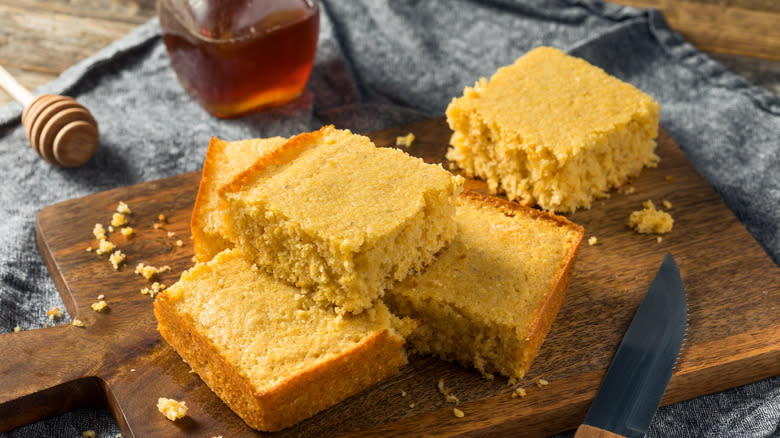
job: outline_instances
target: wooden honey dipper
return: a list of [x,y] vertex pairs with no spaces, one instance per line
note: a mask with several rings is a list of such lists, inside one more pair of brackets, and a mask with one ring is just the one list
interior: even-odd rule
[[27,137],[33,149],[46,161],[61,167],[75,167],[83,164],[89,160],[97,150],[99,136],[97,122],[87,109],[70,97],[50,94],[41,95],[35,98],[0,65],[0,85],[17,101],[25,107],[22,117],[22,123],[26,130]]

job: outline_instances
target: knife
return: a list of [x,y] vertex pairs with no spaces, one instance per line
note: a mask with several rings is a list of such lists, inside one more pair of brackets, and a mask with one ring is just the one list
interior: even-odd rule
[[624,336],[612,362],[582,425],[576,431],[574,438],[643,437],[660,402],[673,372],[687,329],[687,301],[678,266],[671,254],[667,254]]

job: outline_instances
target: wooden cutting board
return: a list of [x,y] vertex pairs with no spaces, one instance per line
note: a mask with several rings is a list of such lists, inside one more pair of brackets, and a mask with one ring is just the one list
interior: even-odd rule
[[[571,429],[581,423],[622,337],[665,254],[671,251],[679,265],[688,295],[689,323],[686,342],[662,404],[669,404],[780,374],[780,271],[664,131],[660,132],[658,152],[662,161],[657,169],[647,169],[631,184],[634,194],[615,192],[586,211],[578,211],[569,218],[585,227],[587,237],[598,237],[596,246],[583,243],[567,298],[527,377],[519,384],[528,390],[526,398],[512,398],[506,378],[484,379],[477,372],[431,358],[414,356],[399,374],[287,430],[273,434],[279,437],[352,434],[392,436],[511,434],[515,436],[543,436]],[[107,403],[126,437],[177,436],[252,436],[256,434],[224,405],[157,334],[151,298],[139,291],[150,284],[133,271],[137,263],[172,267],[159,278],[169,286],[193,263],[189,221],[200,174],[190,173],[96,194],[43,208],[37,218],[37,239],[40,251],[71,315],[85,322],[85,329],[66,324],[47,328],[0,335],[0,382],[0,430],[6,430],[89,403]],[[395,137],[412,131],[418,139],[408,151],[431,162],[442,162],[450,132],[441,118],[371,134],[378,146],[394,145]],[[129,240],[116,233],[109,236],[127,256],[127,264],[116,272],[105,258],[84,250],[96,244],[92,232],[95,222],[107,226],[119,201],[129,204],[136,236]],[[655,236],[635,234],[624,225],[629,215],[646,199],[671,201],[675,228],[658,243]],[[156,411],[156,400],[161,396],[187,401],[189,416],[171,423]],[[461,402],[464,418],[456,418],[436,387],[440,377]],[[103,293],[110,311],[98,313],[89,307]],[[469,180],[466,187],[485,192],[485,184]],[[161,213],[169,219],[162,229],[153,228]],[[542,388],[533,384],[540,377],[550,382]]]

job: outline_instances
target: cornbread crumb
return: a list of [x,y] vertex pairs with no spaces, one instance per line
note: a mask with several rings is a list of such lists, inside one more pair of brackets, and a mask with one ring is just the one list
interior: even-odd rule
[[177,240],[176,242],[176,246],[178,247],[182,247],[183,245],[183,241],[181,240]]
[[97,300],[103,300],[105,297],[105,295],[103,294],[101,294],[97,296]]
[[96,251],[95,250],[96,254],[101,255],[110,253],[115,249],[115,245],[113,243],[106,239],[102,239],[101,238],[99,247]]
[[541,378],[540,378],[538,379],[535,382],[537,386],[538,387],[540,388],[549,384],[549,381],[545,379]]
[[113,213],[112,218],[111,225],[115,227],[120,227],[127,224],[127,219],[125,215],[121,213]]
[[59,307],[54,307],[54,308],[47,310],[47,315],[50,320],[52,320],[57,319],[61,317],[63,313]]
[[20,326],[18,325],[16,325],[13,330],[16,333],[20,332],[21,330]]
[[136,369],[135,368],[131,368],[130,371],[131,372],[136,372]]
[[126,203],[120,200],[116,210],[119,213],[126,214],[130,214],[132,213],[130,209]]
[[667,175],[665,178],[666,181],[668,182],[672,182],[674,179],[671,175]]
[[510,376],[507,383],[508,386],[513,386],[517,384],[517,380],[519,380],[514,376]]
[[71,324],[74,326],[79,327],[85,327],[85,324],[79,319],[74,319]]
[[404,397],[408,396],[407,395],[407,394],[403,389],[401,392],[401,396]]
[[412,402],[414,403],[410,403],[409,406],[409,408],[414,408],[416,404],[417,403]]
[[114,227],[111,225],[110,225],[107,227],[109,232],[114,232]]
[[97,312],[100,312],[104,310],[108,307],[107,304],[104,300],[101,300],[92,304],[91,305],[92,309]]
[[115,433],[115,438],[122,438],[122,434],[121,433],[117,433],[116,435]]
[[163,214],[159,214],[158,216],[158,220],[162,223],[166,223],[167,221],[167,219],[165,215]]
[[92,252],[93,250],[94,249],[90,246],[86,248],[86,252]]
[[661,234],[666,233],[672,230],[674,220],[669,213],[657,209],[651,200],[648,200],[643,203],[644,209],[632,212],[629,218],[628,225],[639,233],[648,234],[652,233],[657,234]]
[[126,255],[119,250],[116,250],[110,255],[109,260],[115,270],[119,269],[120,265],[124,263],[126,259]]
[[82,437],[87,438],[95,438],[96,436],[96,434],[94,430],[87,430],[83,432],[82,433]]
[[597,237],[595,236],[591,236],[588,240],[588,244],[591,246],[596,245],[598,241]]
[[96,223],[94,227],[93,228],[93,234],[97,240],[102,240],[106,238],[105,230],[101,223]]
[[160,292],[166,288],[167,287],[163,284],[158,282],[155,282],[149,287],[141,289],[141,294],[144,294],[149,295],[153,298]]
[[158,398],[157,407],[160,412],[167,418],[172,421],[182,418],[186,415],[187,411],[186,402],[182,401],[178,401],[171,399],[162,397]]
[[120,230],[121,234],[126,238],[129,238],[133,236],[134,234],[134,230],[132,227],[128,226],[124,227],[123,226]]
[[657,243],[661,243],[663,239],[661,236],[657,236],[656,241],[657,239]]
[[163,224],[161,223],[154,223],[153,226],[154,229],[161,229],[163,228]]
[[663,200],[662,203],[663,207],[668,210],[672,208],[672,206],[671,202],[667,200]]
[[518,387],[512,392],[511,397],[514,398],[520,397],[521,398],[525,397],[527,394],[526,390],[524,388],[520,387]]
[[145,265],[144,263],[140,263],[136,266],[135,273],[141,275],[146,279],[151,281],[155,278],[161,273],[165,272],[170,271],[171,267],[166,265],[159,268],[149,265]]
[[635,193],[636,190],[635,187],[631,186],[629,187],[628,187],[624,190],[624,194],[629,195]]
[[169,231],[167,234],[168,237],[171,238],[175,237],[175,232]]
[[414,134],[410,132],[405,136],[398,136],[396,139],[396,146],[411,147],[415,139],[415,138]]
[[452,403],[459,404],[460,402],[457,396],[450,394],[449,389],[445,387],[443,378],[440,378],[437,384],[437,387],[440,393],[444,395],[446,403]]
[[453,408],[453,413],[455,417],[460,418],[464,417],[464,412],[457,408]]

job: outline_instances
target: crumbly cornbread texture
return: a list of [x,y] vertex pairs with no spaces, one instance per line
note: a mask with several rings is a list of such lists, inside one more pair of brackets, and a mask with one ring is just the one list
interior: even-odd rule
[[210,141],[203,167],[201,180],[191,220],[191,230],[195,257],[197,261],[208,261],[215,255],[223,250],[234,246],[222,236],[223,218],[221,213],[218,209],[218,189],[228,183],[236,176],[247,169],[260,158],[285,143],[288,139],[281,137],[277,137],[227,142],[214,137]]
[[463,97],[453,99],[446,111],[448,123],[453,131],[447,158],[453,161],[469,176],[475,176],[486,180],[492,193],[501,192],[525,205],[538,205],[549,211],[570,212],[582,207],[589,208],[593,199],[602,196],[611,188],[620,186],[646,166],[654,167],[658,160],[655,150],[660,107],[652,98],[631,85],[621,81],[583,60],[569,56],[556,48],[540,47],[527,53],[510,66],[500,68],[488,81],[483,77],[473,87],[466,87]]
[[158,410],[168,419],[172,421],[182,418],[187,414],[186,402],[162,397],[158,398],[157,406]]
[[584,232],[582,228],[560,217],[513,203],[465,191],[459,198],[456,215],[457,233],[452,242],[424,272],[408,278],[386,294],[385,301],[394,313],[419,319],[421,324],[409,338],[410,345],[419,353],[432,353],[444,359],[473,366],[484,373],[498,372],[509,377],[519,378],[524,376],[544,339],[563,301],[572,274],[576,256]]
[[670,232],[672,229],[674,221],[670,214],[661,210],[657,209],[651,200],[648,200],[643,203],[643,209],[632,212],[629,218],[628,225],[639,233],[646,234],[654,233],[659,234]]
[[157,296],[154,305],[159,330],[163,337],[218,396],[251,427],[267,431],[278,430],[296,423],[395,373],[406,360],[403,350],[404,337],[415,328],[415,321],[397,319],[381,301],[359,315],[338,315],[329,307],[317,304],[298,289],[277,280],[248,261],[237,249],[227,249],[206,263],[199,263],[183,273],[179,281]]
[[375,147],[368,138],[329,126],[316,132],[301,134],[262,159],[220,191],[225,219],[227,236],[260,265],[285,282],[310,290],[317,301],[335,304],[340,312],[358,313],[367,308],[393,284],[430,263],[436,254],[454,235],[455,198],[462,189],[463,179],[453,175],[436,165],[428,164],[397,149]]

